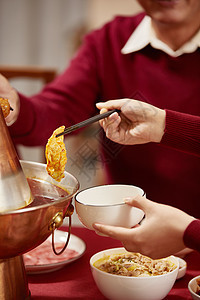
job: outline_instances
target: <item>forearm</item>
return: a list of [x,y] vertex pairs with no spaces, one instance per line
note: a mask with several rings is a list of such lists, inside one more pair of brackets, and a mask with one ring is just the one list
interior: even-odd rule
[[178,150],[200,156],[200,117],[168,110],[166,110],[166,125],[164,134],[161,141],[161,144],[170,147],[174,148]]
[[90,41],[87,41],[82,47],[67,69],[61,74],[51,83],[46,86],[40,93],[31,97],[27,97],[20,95],[21,108],[18,120],[11,126],[10,131],[15,143],[20,143],[28,146],[45,145],[48,139],[56,128],[62,125],[70,126],[94,115],[96,110],[95,107],[96,98],[99,93],[99,82],[96,76],[96,65],[93,50]]

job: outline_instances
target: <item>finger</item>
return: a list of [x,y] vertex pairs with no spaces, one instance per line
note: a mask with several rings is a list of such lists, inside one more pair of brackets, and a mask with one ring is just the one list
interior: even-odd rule
[[112,133],[112,131],[116,131],[121,121],[121,119],[119,115],[115,112],[114,113],[109,116],[109,117],[99,121],[100,126],[103,127],[104,130],[107,134],[107,130]]
[[[116,120],[119,116],[117,112],[113,112],[111,115],[106,118],[102,119],[105,120],[107,120],[108,123],[112,121],[112,120]],[[100,111],[100,114],[102,114],[108,111],[106,108],[102,108]],[[101,121],[100,119],[99,123]]]
[[115,113],[113,114],[108,118],[106,119],[108,120],[104,120],[104,129],[109,136],[111,135],[112,137],[113,132],[115,132],[119,130],[119,125],[121,121],[121,118],[117,115],[119,114]]
[[109,100],[111,101],[103,102],[96,103],[96,107],[101,110],[102,109],[108,109],[106,110],[110,109],[108,110],[115,109],[120,109],[120,107],[116,102],[118,101],[114,100]]
[[100,110],[100,114],[102,114],[108,111],[106,108],[102,107]]
[[137,195],[137,196],[129,198],[127,198],[125,199],[125,203],[131,206],[133,206],[141,209],[145,212],[147,212],[152,206],[152,202],[149,200],[144,196]]
[[113,109],[121,109],[121,108],[124,104],[125,103],[127,102],[127,99],[118,99],[116,100],[108,100],[110,101],[96,103],[96,107],[99,109],[105,108],[110,110]]
[[114,128],[112,129],[111,127],[107,127],[109,128],[105,131],[107,138],[115,142],[119,143],[123,143],[122,140],[121,136],[120,135],[119,129],[118,128],[114,129]]
[[103,121],[105,120],[100,120],[99,123],[102,128],[104,128],[104,122]]
[[[103,120],[99,120],[99,122],[100,126],[104,129],[105,122],[103,121],[106,119],[101,119]],[[108,111],[106,110],[108,109],[103,108],[101,109],[100,110],[100,114],[102,114]]]
[[94,225],[93,223],[93,229],[94,227],[95,231],[102,233],[114,239],[119,240],[126,240],[126,237],[130,234],[130,230],[129,228],[119,227],[107,225],[95,223]]
[[5,118],[6,124],[8,126],[10,126],[16,121],[17,117],[12,115],[9,115],[9,116]]

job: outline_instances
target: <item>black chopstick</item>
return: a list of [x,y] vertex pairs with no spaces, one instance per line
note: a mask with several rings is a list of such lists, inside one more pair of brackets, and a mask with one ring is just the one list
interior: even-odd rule
[[96,122],[109,116],[113,113],[116,112],[120,113],[120,110],[116,109],[114,109],[101,114],[99,114],[90,118],[86,120],[71,126],[67,128],[62,132],[56,135],[56,137],[62,136],[62,135],[71,133],[72,132],[76,130],[91,124]]

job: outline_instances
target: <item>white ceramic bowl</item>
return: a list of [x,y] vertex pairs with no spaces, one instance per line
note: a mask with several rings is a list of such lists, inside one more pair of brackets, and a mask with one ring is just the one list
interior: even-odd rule
[[181,258],[177,257],[176,257],[179,261],[179,269],[178,274],[176,279],[179,279],[183,277],[183,275],[184,277],[187,269],[187,264],[185,260]]
[[169,292],[173,286],[175,282],[178,272],[179,262],[174,256],[170,256],[169,259],[177,265],[176,269],[171,272],[162,275],[146,277],[131,277],[116,275],[111,274],[100,270],[93,266],[93,265],[98,259],[102,258],[106,255],[122,253],[127,251],[123,248],[114,248],[99,252],[92,256],[90,260],[90,265],[93,277],[97,286],[103,295],[107,298],[111,300],[160,300],[164,298]]
[[189,283],[188,284],[188,288],[192,297],[192,299],[197,300],[199,300],[200,298],[200,296],[196,294],[197,287],[197,283],[196,280],[199,279],[200,279],[200,275],[198,276],[197,276],[191,279]]
[[132,185],[112,184],[114,185],[105,185],[97,186],[85,189],[76,194],[75,199],[75,204],[76,212],[79,218],[83,225],[90,229],[93,229],[92,224],[96,222],[115,226],[120,226],[130,228],[134,226],[140,222],[144,216],[144,212],[140,209],[130,206],[124,203],[124,198],[133,196],[138,195],[144,195],[144,191],[140,188]]

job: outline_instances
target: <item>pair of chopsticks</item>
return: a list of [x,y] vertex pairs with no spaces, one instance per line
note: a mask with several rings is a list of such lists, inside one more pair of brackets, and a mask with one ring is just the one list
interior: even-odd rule
[[98,115],[92,117],[86,120],[71,126],[67,128],[62,132],[56,135],[56,137],[62,136],[63,135],[68,134],[76,130],[91,124],[96,122],[109,116],[113,113],[115,112],[119,113],[121,111],[117,109],[114,109]]

